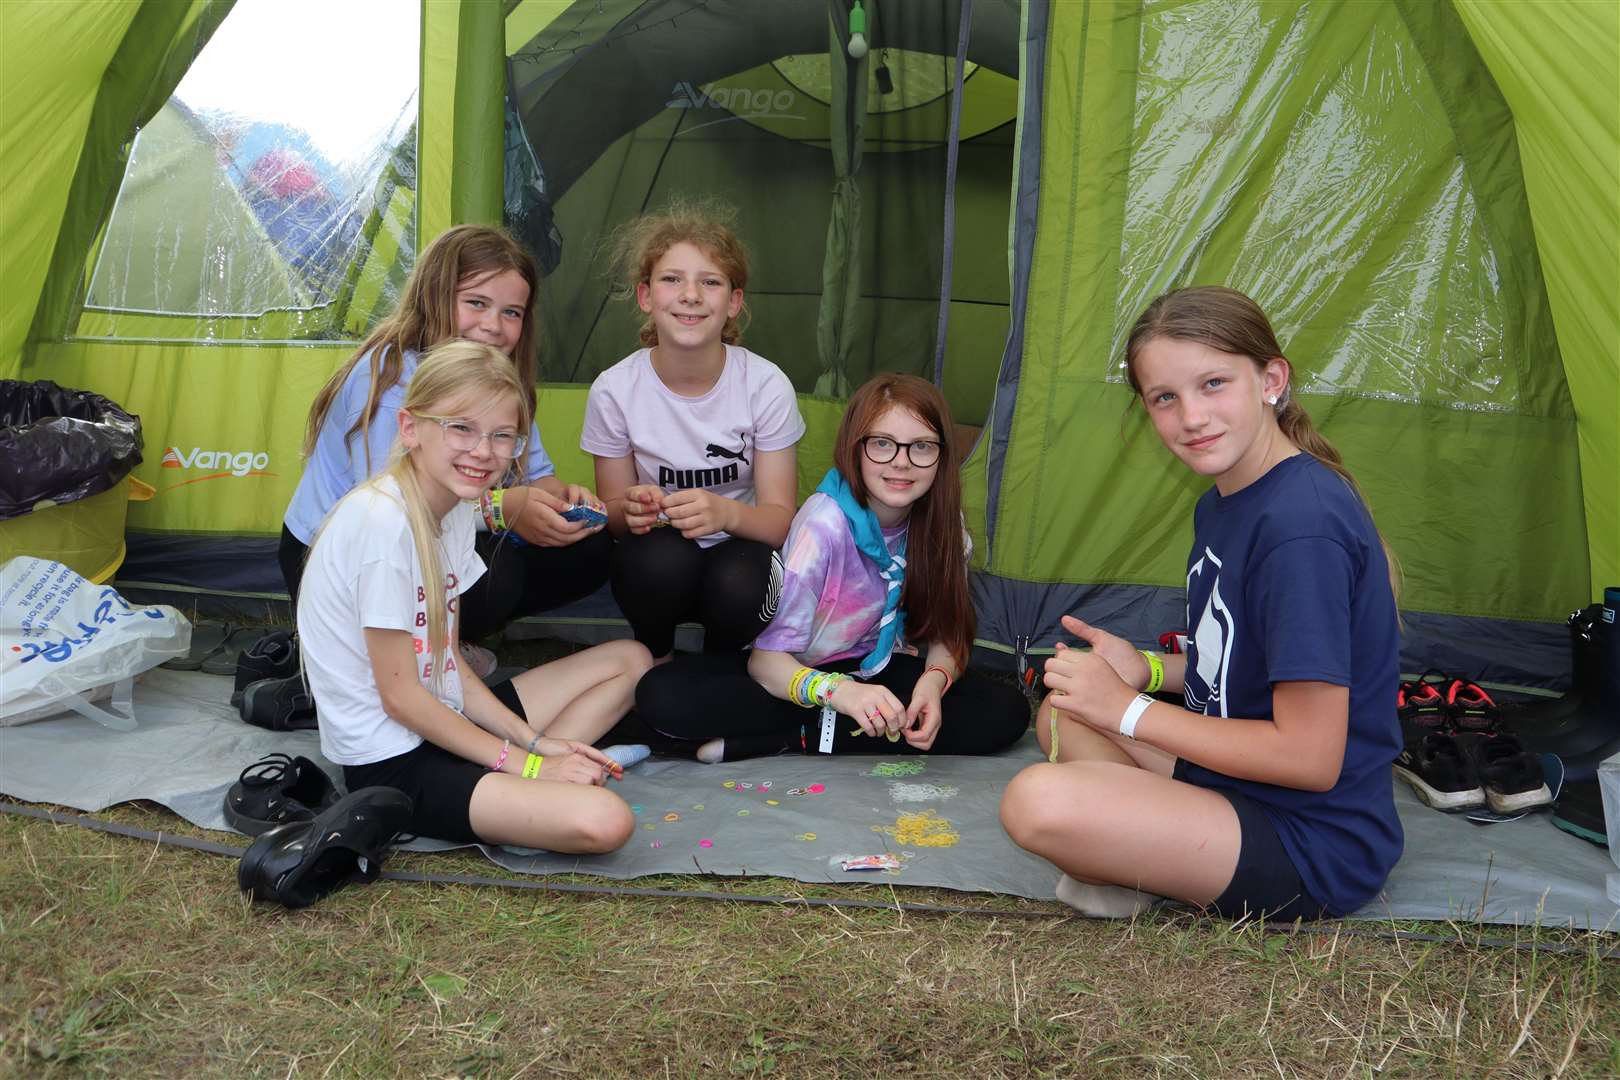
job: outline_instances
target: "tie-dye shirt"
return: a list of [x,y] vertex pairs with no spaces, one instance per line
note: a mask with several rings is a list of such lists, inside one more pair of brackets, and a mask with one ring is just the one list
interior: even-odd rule
[[[878,642],[878,622],[883,612],[886,586],[875,565],[859,552],[843,512],[829,495],[818,493],[811,495],[794,518],[783,554],[784,578],[777,610],[771,623],[754,642],[755,649],[788,652],[809,666],[866,656]],[[883,530],[884,542],[892,553],[906,534],[906,524]],[[902,643],[896,647],[896,652],[916,652]]]

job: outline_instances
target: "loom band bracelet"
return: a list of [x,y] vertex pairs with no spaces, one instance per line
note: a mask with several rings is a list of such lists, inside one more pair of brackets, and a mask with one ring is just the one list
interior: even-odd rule
[[1155,694],[1163,687],[1165,679],[1165,668],[1162,660],[1158,654],[1145,650],[1139,650],[1148,665],[1150,673],[1149,679],[1142,692],[1148,694]]

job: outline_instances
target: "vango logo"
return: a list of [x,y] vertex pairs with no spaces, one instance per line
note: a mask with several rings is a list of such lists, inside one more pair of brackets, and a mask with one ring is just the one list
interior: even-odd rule
[[177,447],[169,447],[161,460],[162,468],[210,470],[217,476],[229,475],[239,477],[257,474],[269,475],[266,471],[270,463],[269,454],[260,451],[205,450],[196,446],[187,451],[182,451]]

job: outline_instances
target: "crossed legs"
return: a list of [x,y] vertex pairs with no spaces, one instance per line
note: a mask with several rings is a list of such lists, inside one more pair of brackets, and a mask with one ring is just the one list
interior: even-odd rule
[[[1031,766],[1017,775],[1003,794],[1001,821],[1014,842],[1054,863],[1077,883],[1121,886],[1204,905],[1221,895],[1233,877],[1241,844],[1240,824],[1230,802],[1218,793],[1173,779],[1174,756],[1115,734],[1104,734],[1057,710],[1058,761]],[[1050,753],[1053,709],[1047,699],[1037,712],[1036,727],[1042,748]]]

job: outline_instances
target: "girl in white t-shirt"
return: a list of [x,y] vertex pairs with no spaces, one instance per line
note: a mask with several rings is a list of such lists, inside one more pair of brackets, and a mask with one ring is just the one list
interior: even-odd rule
[[[458,339],[425,355],[396,414],[398,440],[385,471],[343,497],[312,543],[297,613],[304,663],[317,708],[322,752],[342,767],[350,790],[379,784],[403,790],[416,804],[408,832],[455,841],[503,843],[570,852],[606,852],[621,846],[634,826],[628,806],[601,786],[619,765],[591,745],[630,708],[636,682],[652,661],[644,646],[620,641],[574,654],[488,688],[461,660],[457,647],[461,601],[485,571],[473,545],[475,509],[466,505],[506,479],[528,438],[532,396],[504,351]],[[507,496],[521,504],[527,489],[517,488]]]
[[784,543],[796,506],[795,446],[805,430],[792,385],[775,365],[739,345],[749,261],[741,242],[717,210],[683,205],[633,222],[618,237],[617,256],[645,320],[640,335],[643,347],[597,377],[589,394],[580,447],[595,456],[596,487],[607,504],[609,527],[619,540],[611,578],[615,598],[640,641],[659,659],[671,655],[676,624],[693,620],[705,626],[704,651],[737,653],[771,621],[781,574],[776,551]]

